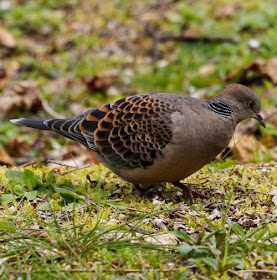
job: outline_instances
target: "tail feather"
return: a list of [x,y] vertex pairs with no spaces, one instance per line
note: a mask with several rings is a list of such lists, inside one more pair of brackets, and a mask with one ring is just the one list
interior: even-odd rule
[[48,130],[53,131],[59,134],[76,141],[95,151],[99,150],[94,146],[94,140],[93,136],[90,136],[91,139],[88,141],[85,136],[80,129],[79,125],[82,120],[80,116],[75,118],[55,119],[36,119],[22,118],[9,120],[13,123],[21,125],[40,130]]
[[29,127],[41,130],[50,130],[44,122],[48,120],[49,119],[36,119],[22,118],[18,118],[20,119],[15,119],[9,120],[13,123]]

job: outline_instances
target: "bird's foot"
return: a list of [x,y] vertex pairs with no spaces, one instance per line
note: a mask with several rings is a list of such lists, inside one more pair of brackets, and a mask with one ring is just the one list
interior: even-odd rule
[[162,191],[165,187],[165,183],[159,183],[155,184],[142,184],[141,186],[138,184],[134,184],[135,192],[136,193],[138,197],[142,198],[143,197],[148,197],[150,198],[154,195],[152,194],[156,194]]
[[145,192],[147,192],[138,185],[140,184],[134,184],[134,187],[136,195],[141,198],[145,196]]
[[164,199],[169,200],[176,202],[180,201],[180,198],[183,197],[192,200],[197,198],[204,199],[208,197],[196,190],[192,188],[204,184],[184,184],[178,181],[173,183],[174,186],[181,188],[183,192],[181,196],[177,194],[175,190],[175,192],[166,192],[165,189],[165,183],[162,183],[142,185],[136,184],[134,185],[135,189],[135,193],[136,193],[138,197],[143,198],[143,197],[152,198],[154,194],[159,196]]
[[[191,200],[198,198],[204,199],[208,197],[206,196],[200,192],[192,188],[190,184],[184,184],[178,181],[176,182],[174,182],[173,185],[174,185],[181,188],[183,190],[183,194],[182,196]],[[195,186],[195,184],[192,185]]]

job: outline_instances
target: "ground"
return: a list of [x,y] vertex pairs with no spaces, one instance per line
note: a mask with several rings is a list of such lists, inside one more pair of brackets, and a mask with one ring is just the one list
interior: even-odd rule
[[[16,279],[20,276],[24,279],[45,279],[45,275],[50,275],[56,279],[122,279],[207,279],[270,279],[276,277],[277,237],[276,203],[277,165],[266,164],[258,166],[235,165],[222,169],[212,165],[206,167],[189,178],[187,182],[195,184],[205,182],[200,188],[210,198],[191,202],[186,200],[176,203],[156,197],[151,199],[136,197],[132,186],[120,179],[102,166],[96,165],[79,170],[62,167],[54,169],[29,166],[22,169],[10,170],[3,167],[0,172],[2,184],[5,194],[1,196],[2,208],[0,213],[2,279]],[[180,191],[168,185],[167,189],[176,192]]]

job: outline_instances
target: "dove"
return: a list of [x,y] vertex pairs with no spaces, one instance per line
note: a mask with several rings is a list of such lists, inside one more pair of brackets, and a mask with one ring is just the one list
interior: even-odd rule
[[255,118],[263,127],[267,126],[259,113],[261,109],[261,101],[258,95],[248,87],[238,84],[231,84],[216,96],[208,100],[202,100],[188,96],[180,96],[161,93],[141,94],[127,97],[89,110],[78,116],[61,119],[36,119],[22,118],[10,120],[14,123],[41,130],[50,130],[80,143],[95,152],[100,161],[113,172],[125,180],[134,184],[137,189],[154,184],[170,183],[183,189],[183,195],[189,199],[206,197],[189,186],[190,185],[179,182],[194,173],[210,162],[228,146],[237,124],[248,118]]

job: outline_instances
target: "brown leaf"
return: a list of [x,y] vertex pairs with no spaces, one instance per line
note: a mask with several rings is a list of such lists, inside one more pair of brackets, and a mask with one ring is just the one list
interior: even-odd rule
[[264,110],[263,109],[262,116],[267,123],[271,123],[272,124],[276,127],[277,127],[277,110],[276,106],[273,108],[271,108]]
[[4,165],[13,166],[14,164],[13,160],[12,159],[9,155],[4,149],[0,147],[0,165]]
[[32,148],[29,144],[22,142],[15,138],[14,138],[7,144],[7,148],[10,153],[12,157],[24,157],[28,151]]
[[241,4],[237,2],[235,3],[233,3],[233,4],[221,7],[218,8],[215,13],[216,18],[231,18],[235,13],[236,12],[241,9]]
[[277,205],[277,188],[276,188],[270,193],[272,196],[272,201],[276,207]]
[[14,38],[11,33],[7,32],[9,31],[2,27],[0,27],[0,45],[1,45],[7,48],[11,48],[11,49],[16,47],[16,42]]
[[263,68],[265,75],[266,75],[271,79],[273,83],[277,84],[277,57],[272,57],[264,66],[264,70]]
[[10,80],[9,73],[8,73],[6,65],[4,63],[0,62],[0,92],[6,87]]
[[37,111],[41,106],[41,100],[39,96],[38,90],[37,83],[33,81],[24,81],[20,81],[15,84],[9,89],[3,92],[2,96],[0,98],[0,104],[5,104],[1,109],[0,118],[2,118],[16,110],[24,112],[29,111]]
[[[228,146],[227,150],[223,151],[218,157],[222,157],[231,150],[231,152],[239,162],[245,162],[254,160],[254,154],[258,151],[265,152],[267,151],[273,158],[277,158],[277,138],[273,135],[266,135],[261,139],[255,137],[254,135],[259,135],[259,124],[256,120],[252,119],[246,122],[240,123],[237,127],[233,137]],[[276,108],[271,108],[262,111],[261,115],[267,124],[271,124],[277,127],[277,115]]]
[[221,214],[217,208],[215,208],[212,213],[208,218],[208,219],[212,221],[218,218],[221,218]]
[[246,162],[252,160],[254,160],[254,153],[259,150],[263,151],[261,152],[266,152],[266,149],[264,145],[258,142],[254,136],[250,135],[246,135],[241,138],[242,139],[237,139],[233,138],[230,143],[228,147],[232,150],[232,152],[236,157],[238,161],[242,162]]
[[0,80],[1,80],[7,77],[7,72],[5,67],[1,62],[0,67]]
[[167,233],[163,234],[154,236],[147,236],[145,239],[145,241],[153,244],[164,245],[172,245],[177,243],[177,239],[174,235],[169,233]]
[[261,60],[263,59],[258,59],[250,65],[241,69],[235,71],[225,78],[226,81],[231,82],[229,81],[235,82],[233,81],[239,82],[243,84],[248,84],[254,82],[260,81],[264,78],[266,78],[270,79],[273,83],[277,84],[277,57],[273,57],[267,61]]
[[259,216],[254,214],[247,214],[247,213],[245,214],[241,217],[239,218],[238,223],[239,224],[245,228],[256,227],[259,223],[260,225],[261,220]]
[[[68,165],[73,167],[78,166],[84,166],[88,164],[99,164],[99,161],[94,151],[89,150],[83,146],[78,143],[74,142],[70,144],[62,147],[48,152],[48,158],[55,158],[57,162],[64,165]],[[49,165],[55,167],[57,167],[55,163],[51,164]]]
[[101,92],[105,92],[107,88],[109,88],[110,87],[112,83],[114,78],[107,76],[97,76],[97,75],[91,78],[86,77],[82,78],[82,80],[86,85],[89,91],[93,92],[96,91]]

